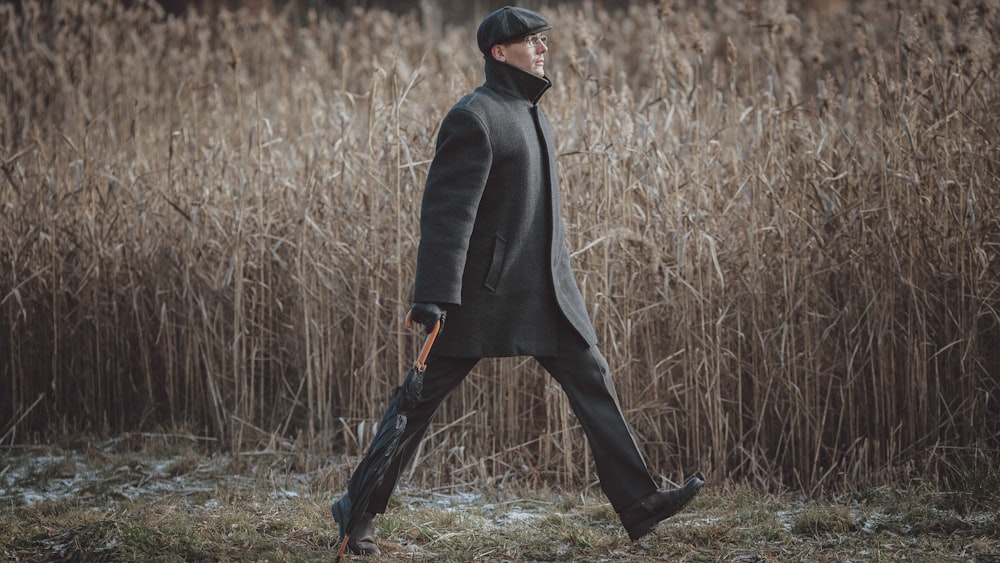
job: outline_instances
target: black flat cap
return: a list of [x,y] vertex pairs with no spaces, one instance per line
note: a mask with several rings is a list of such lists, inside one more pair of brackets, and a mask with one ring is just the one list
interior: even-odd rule
[[493,12],[484,18],[477,29],[477,42],[480,50],[484,55],[488,55],[493,45],[502,44],[516,38],[552,29],[551,24],[539,13],[519,7],[507,6]]

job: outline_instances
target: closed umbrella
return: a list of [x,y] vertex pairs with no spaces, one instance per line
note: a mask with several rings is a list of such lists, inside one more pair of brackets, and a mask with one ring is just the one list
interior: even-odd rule
[[[394,456],[407,422],[406,411],[419,400],[422,388],[425,363],[441,326],[439,321],[427,335],[416,362],[407,372],[389,404],[371,446],[348,483],[347,496],[350,500],[346,521],[341,522],[341,543],[336,560],[339,562],[354,531],[354,527],[366,511],[372,494],[379,487]],[[407,327],[412,326],[412,319],[408,313],[405,323]]]

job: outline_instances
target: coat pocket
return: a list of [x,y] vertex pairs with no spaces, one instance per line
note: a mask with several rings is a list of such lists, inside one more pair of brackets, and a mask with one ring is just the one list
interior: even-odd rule
[[503,267],[506,249],[506,238],[500,235],[496,235],[491,263],[485,279],[483,285],[488,289],[495,292],[500,279]]

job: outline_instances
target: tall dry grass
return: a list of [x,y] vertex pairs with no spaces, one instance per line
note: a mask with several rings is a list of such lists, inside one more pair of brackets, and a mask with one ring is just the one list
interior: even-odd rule
[[[652,465],[671,477],[701,467],[713,477],[813,490],[849,481],[946,477],[955,469],[996,463],[1000,432],[1000,155],[997,150],[999,10],[995,2],[797,5],[775,0],[723,6],[661,2],[612,13],[589,3],[546,8],[556,26],[548,67],[556,85],[543,102],[557,134],[565,216],[579,279],[629,417]],[[116,3],[67,1],[0,5],[1,124],[0,323],[3,444],[43,439],[55,432],[108,432],[165,426],[213,437],[235,452],[259,447],[292,452],[359,455],[420,339],[399,325],[409,304],[420,195],[439,120],[455,99],[481,82],[481,61],[473,42],[474,24],[447,27],[431,2],[409,17],[378,11],[324,14],[235,12],[168,18],[150,1],[127,9]],[[529,358],[485,361],[443,408],[410,476],[426,485],[527,483],[591,487],[596,480],[582,434],[560,390]]]

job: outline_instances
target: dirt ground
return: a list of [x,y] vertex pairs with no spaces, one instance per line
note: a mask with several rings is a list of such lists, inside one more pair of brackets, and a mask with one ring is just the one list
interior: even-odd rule
[[[688,509],[660,525],[656,532],[637,542],[629,542],[605,500],[567,491],[497,489],[468,487],[464,490],[430,491],[403,487],[387,513],[378,517],[380,556],[368,560],[455,561],[897,561],[1000,561],[1000,528],[994,472],[980,480],[983,490],[945,491],[925,487],[875,488],[810,499],[794,494],[766,494],[731,484],[711,483]],[[332,561],[338,544],[338,531],[328,509],[350,468],[333,462],[312,471],[298,469],[289,456],[260,451],[237,456],[211,454],[196,444],[156,445],[148,439],[142,448],[122,448],[118,440],[64,447],[37,446],[4,449],[0,458],[0,544],[4,561]]]

